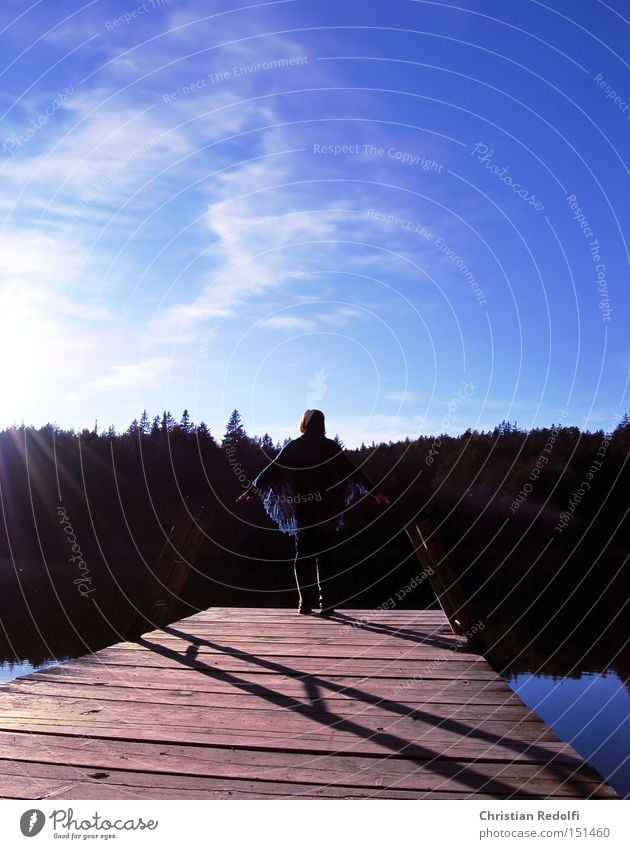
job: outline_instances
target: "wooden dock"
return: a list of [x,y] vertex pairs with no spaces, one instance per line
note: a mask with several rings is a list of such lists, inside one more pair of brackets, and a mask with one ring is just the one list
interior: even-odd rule
[[214,608],[129,641],[27,676],[0,687],[0,797],[17,799],[139,799],[399,798],[403,799],[616,798],[615,794],[570,746],[559,741],[535,712],[530,711],[480,655],[473,652],[452,632],[442,611],[341,611],[330,619],[297,615],[293,610]]

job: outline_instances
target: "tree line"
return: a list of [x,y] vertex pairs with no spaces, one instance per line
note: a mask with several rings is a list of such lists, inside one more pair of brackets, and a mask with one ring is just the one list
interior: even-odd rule
[[[442,434],[362,446],[347,453],[393,502],[385,509],[366,498],[350,511],[337,550],[339,593],[349,607],[374,607],[413,582],[418,586],[400,605],[420,608],[435,603],[428,582],[417,580],[420,567],[403,529],[411,519],[432,518],[464,588],[485,616],[520,610],[539,617],[564,605],[570,587],[572,612],[582,617],[600,595],[626,604],[627,564],[630,420],[626,414],[611,433],[561,425],[525,430],[505,420],[489,431],[468,430],[457,437]],[[0,491],[4,519],[0,542],[6,577],[9,563],[22,563],[35,583],[46,572],[48,584],[64,592],[67,586],[53,575],[70,571],[58,510],[61,505],[73,528],[97,586],[108,587],[106,597],[112,608],[137,596],[146,583],[175,516],[186,498],[204,503],[209,517],[208,534],[187,589],[189,604],[199,606],[216,604],[292,606],[294,602],[292,572],[293,542],[274,528],[256,499],[238,507],[234,500],[282,446],[267,435],[249,436],[238,410],[233,411],[222,435],[216,439],[205,423],[194,424],[185,409],[179,420],[168,411],[152,418],[144,411],[122,434],[110,429],[65,430],[55,425],[9,427],[0,433]]]

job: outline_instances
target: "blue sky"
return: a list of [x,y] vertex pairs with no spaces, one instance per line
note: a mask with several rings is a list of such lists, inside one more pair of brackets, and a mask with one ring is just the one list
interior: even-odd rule
[[220,437],[231,409],[240,409],[248,433],[290,437],[305,406],[320,407],[347,445],[472,428],[487,429],[506,418],[528,428],[559,422],[608,431],[629,407],[628,274],[628,132],[630,128],[629,15],[623,3],[516,0],[512,2],[335,2],[307,0],[256,4],[220,2],[22,2],[5,0],[0,10],[2,45],[0,167],[0,346],[2,350],[2,427],[15,422],[124,428],[143,411],[188,410]]

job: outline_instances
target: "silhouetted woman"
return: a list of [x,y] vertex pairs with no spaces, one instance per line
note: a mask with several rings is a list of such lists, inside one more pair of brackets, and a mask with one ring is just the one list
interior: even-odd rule
[[261,472],[248,490],[239,497],[236,502],[247,501],[253,491],[258,493],[268,514],[284,532],[295,535],[296,542],[295,575],[299,596],[299,614],[309,614],[316,605],[316,595],[318,586],[321,615],[328,616],[334,612],[333,601],[329,598],[332,575],[331,565],[336,533],[343,525],[343,512],[357,496],[369,493],[380,503],[389,503],[384,495],[373,492],[373,484],[365,474],[354,466],[338,443],[325,437],[325,419],[322,411],[309,409],[305,411],[300,423],[301,436],[287,444],[270,464]]

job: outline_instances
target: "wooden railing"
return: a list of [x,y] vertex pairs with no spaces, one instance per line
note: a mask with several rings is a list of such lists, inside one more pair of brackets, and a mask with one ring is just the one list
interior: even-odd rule
[[424,571],[449,622],[454,633],[465,637],[472,643],[476,642],[479,625],[463,592],[434,526],[430,520],[409,523],[405,529]]
[[128,640],[138,639],[144,632],[166,624],[172,620],[172,615],[204,539],[208,520],[204,506],[188,498],[176,518],[161,551],[147,585],[139,600],[135,613],[125,635]]

